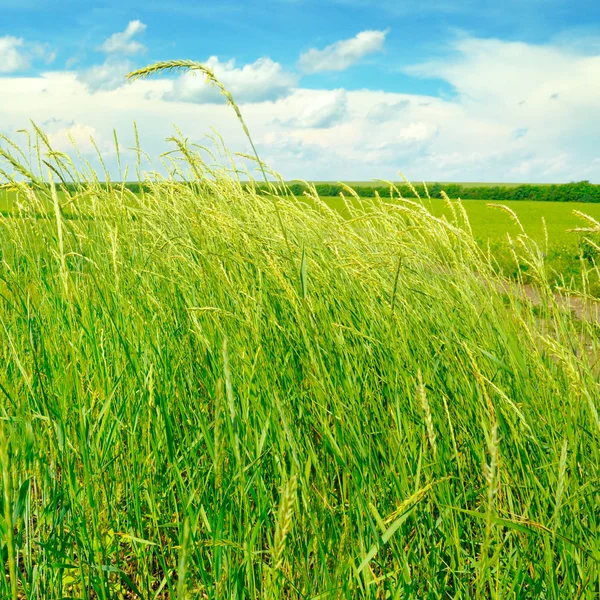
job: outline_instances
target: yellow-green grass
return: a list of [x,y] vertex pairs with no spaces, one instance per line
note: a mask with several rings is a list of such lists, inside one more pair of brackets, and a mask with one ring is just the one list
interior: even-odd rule
[[[50,199],[46,198],[43,199],[41,205],[36,205],[35,209],[32,207],[25,192],[22,190],[18,192],[5,189],[0,189],[0,214],[7,216],[17,216],[20,214],[24,215],[27,212],[33,212],[38,215],[51,214],[52,206]],[[59,191],[57,196],[63,205],[66,197],[64,193]],[[69,213],[69,208],[65,206],[65,212]]]
[[[531,201],[502,201],[500,203],[512,209],[518,217],[527,233],[538,242],[545,246],[544,220],[550,248],[576,246],[583,235],[567,230],[586,226],[586,222],[573,211],[583,212],[600,221],[600,204],[586,203],[539,202]],[[507,234],[516,237],[520,232],[520,228],[507,213],[489,206],[493,202],[488,200],[462,200],[469,217],[474,236],[483,241],[489,240],[493,242],[506,239]],[[0,191],[0,211],[6,214],[16,214],[18,202],[16,192]],[[434,215],[450,217],[450,212],[445,202],[440,199],[425,199],[424,204]],[[344,202],[340,197],[322,197],[323,201],[343,214],[347,215]],[[48,199],[44,205],[47,212],[52,214],[52,205]],[[63,205],[66,196],[60,190],[57,194]],[[72,207],[68,205],[63,209],[66,214],[72,213]],[[25,195],[21,195],[21,206],[27,204]],[[357,204],[349,197],[350,202]]]
[[[122,189],[105,190],[93,184],[86,197],[59,198],[39,182],[33,194],[22,188],[32,210],[52,208],[54,219],[0,217],[0,547],[5,571],[0,580],[0,597],[57,599],[316,598],[596,598],[600,593],[600,420],[598,413],[600,330],[596,320],[578,320],[555,299],[539,250],[525,235],[516,250],[529,265],[541,297],[534,307],[517,286],[506,286],[473,236],[457,202],[450,220],[437,218],[426,207],[407,201],[349,206],[347,219],[315,197],[313,207],[288,198],[257,195],[229,177],[232,157],[208,179],[199,151],[176,137],[177,158],[166,181],[147,181],[148,191],[136,198]],[[51,155],[55,170],[65,168],[64,155]],[[155,68],[182,68],[193,63],[178,60]],[[10,156],[19,173],[33,169]],[[89,217],[64,219],[67,202],[72,215]],[[579,300],[592,310],[591,297]]]
[[[589,239],[595,244],[600,244],[600,233],[573,232],[568,230],[590,227],[588,223],[573,211],[583,212],[600,222],[600,204],[588,203],[539,202],[531,201],[505,201],[499,203],[511,209],[517,216],[526,233],[538,244],[545,257],[547,271],[552,283],[563,286],[568,285],[576,289],[582,289],[580,256],[582,252],[588,269],[593,293],[600,294],[598,275],[594,268],[594,259],[600,252],[584,240]],[[511,249],[521,232],[521,228],[508,213],[496,207],[490,207],[491,201],[475,200],[464,200],[462,203],[468,215],[473,234],[482,248],[489,248],[499,263],[504,274],[514,276],[524,276],[526,282],[530,279],[525,264],[515,262]],[[439,217],[451,218],[451,211],[442,199],[425,199],[422,204],[433,214]],[[346,203],[338,197],[322,198],[329,205],[347,217]],[[353,205],[359,204],[351,197],[347,200]],[[371,199],[362,199],[367,206]]]
[[[517,290],[506,293],[461,215],[442,221],[420,204],[372,202],[350,208],[346,219],[315,198],[314,208],[294,200],[254,195],[224,172],[194,188],[178,182],[180,171],[133,202],[127,192],[95,190],[93,203],[84,198],[87,219],[64,219],[59,206],[69,201],[41,190],[28,197],[33,206],[54,206],[54,219],[0,218],[0,473],[0,544],[6,571],[0,582],[0,596],[8,598],[218,598],[503,598],[508,597],[591,598],[600,593],[600,421],[598,414],[600,331],[595,321],[579,321],[554,300],[541,258],[530,244],[516,250],[532,265],[542,304],[534,307]],[[184,158],[201,173],[201,157],[190,149]]]
[[[568,231],[589,225],[576,212],[582,212],[600,221],[600,204],[522,201],[506,201],[499,203],[513,210],[527,234],[538,244],[545,257],[546,268],[551,282],[555,285],[581,289],[583,284],[581,277],[581,256],[589,269],[590,291],[600,296],[600,279],[594,267],[596,258],[600,253],[592,244],[600,244],[600,234],[594,234]],[[463,200],[463,205],[468,215],[473,234],[482,248],[489,249],[496,260],[503,274],[515,277],[523,277],[525,282],[531,281],[527,265],[517,262],[511,249],[521,232],[521,228],[508,213],[495,207],[488,206],[493,202],[481,200]],[[25,194],[0,190],[0,213],[7,215],[29,215],[53,217],[52,203],[47,199],[32,207]],[[90,217],[91,198],[84,194],[75,201],[67,202],[65,192],[57,192],[65,218]],[[339,197],[322,197],[323,201],[340,213],[345,218],[349,218],[347,202],[356,207],[359,203],[350,196],[345,200]],[[425,199],[422,204],[435,216],[450,218],[452,213],[443,199]],[[131,205],[138,201],[138,196],[129,192],[126,196],[126,204]],[[310,199],[301,196],[302,201],[314,206]],[[363,199],[364,205],[369,205],[371,199]],[[357,192],[360,193],[360,187],[356,186]],[[592,245],[585,241],[591,239]]]

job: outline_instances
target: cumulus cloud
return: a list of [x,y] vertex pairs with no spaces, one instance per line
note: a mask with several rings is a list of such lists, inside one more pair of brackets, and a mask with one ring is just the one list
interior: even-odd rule
[[[597,143],[600,119],[600,55],[597,51],[586,54],[579,49],[554,44],[538,45],[461,36],[451,45],[454,52],[444,59],[416,64],[403,69],[407,74],[423,77],[441,78],[450,83],[457,92],[454,104],[472,118],[505,130],[505,135],[494,135],[496,145],[502,147],[511,145],[528,149],[532,157],[520,157],[506,153],[501,160],[512,165],[506,170],[521,178],[534,177],[553,181],[577,179],[598,156]],[[463,127],[462,138],[470,140],[472,146],[482,135]],[[565,173],[569,168],[573,171],[572,176]]]
[[97,139],[99,138],[97,130],[93,127],[82,123],[75,123],[71,122],[66,127],[62,127],[48,134],[50,145],[54,150],[58,150],[67,153],[75,151],[73,142],[82,154],[90,154],[95,152],[91,138]]
[[133,69],[133,63],[126,59],[108,57],[103,63],[95,65],[83,70],[78,73],[78,79],[87,86],[88,90],[92,92],[105,91],[111,91],[119,88],[125,85],[126,81],[125,75]]
[[330,91],[321,91],[316,94],[305,94],[306,102],[305,104],[296,116],[276,122],[284,126],[299,128],[329,128],[341,122],[346,118],[348,109],[347,92],[342,89]]
[[0,38],[0,72],[5,73],[9,73],[29,68],[29,60],[26,58],[21,50],[24,40],[22,39],[10,36],[7,36]]
[[[216,76],[232,94],[236,102],[256,102],[273,101],[288,95],[297,84],[297,76],[284,70],[281,64],[273,61],[269,58],[260,58],[253,63],[237,68],[233,59],[222,63],[216,56],[211,56],[204,64],[213,70]],[[164,94],[165,100],[199,103],[220,103],[224,101],[223,97],[216,88],[207,83],[204,75],[199,72],[187,71],[174,80],[171,90]]]
[[117,32],[110,36],[101,46],[100,50],[108,54],[134,54],[139,53],[145,50],[145,46],[139,42],[133,39],[134,36],[145,31],[146,25],[137,19],[129,22],[126,28],[123,32]]
[[0,73],[12,73],[29,69],[33,60],[42,58],[48,64],[54,60],[55,56],[55,52],[49,52],[46,46],[38,43],[26,44],[24,39],[11,36],[0,37]]
[[398,139],[405,141],[416,141],[418,142],[428,140],[435,136],[438,131],[438,127],[435,123],[419,122],[413,122],[400,129],[397,134]]
[[[282,165],[283,162],[298,165],[307,160],[317,160],[319,163],[333,160],[334,154],[325,150],[322,146],[306,142],[294,135],[284,131],[280,130],[266,132],[257,146],[261,156],[266,163],[272,165]],[[296,174],[301,177],[301,172]]]
[[569,165],[570,162],[568,153],[562,153],[551,157],[531,157],[524,158],[509,168],[509,173],[514,176],[521,179],[526,179],[535,173],[537,177],[548,178],[552,178],[555,174],[565,170]]
[[[414,181],[521,181],[554,182],[588,179],[599,183],[600,91],[600,56],[579,54],[564,48],[507,42],[464,38],[455,54],[448,53],[443,61],[412,67],[423,76],[441,77],[458,91],[452,98],[368,90],[322,90],[298,88],[295,75],[281,88],[251,89],[258,72],[262,74],[284,69],[277,63],[252,63],[249,77],[231,61],[221,63],[214,56],[209,62],[242,105],[242,112],[262,158],[286,178],[344,180],[397,179],[399,170]],[[94,128],[94,138],[110,142],[114,126],[124,147],[133,146],[130,132],[136,119],[143,149],[153,157],[173,147],[164,140],[173,134],[173,123],[193,142],[205,144],[204,136],[214,126],[232,151],[249,152],[248,143],[229,105],[209,102],[204,94],[213,92],[200,73],[193,79],[200,89],[176,106],[171,101],[178,79],[158,78],[141,81],[96,95],[72,72],[48,72],[39,77],[1,76],[2,132],[27,128],[31,117],[37,124],[55,118],[46,124],[61,145],[68,136],[60,130],[73,129],[83,142]],[[119,176],[114,155],[106,161],[113,174]]]
[[304,73],[313,73],[331,71],[342,71],[359,62],[363,57],[382,50],[386,36],[389,30],[367,30],[359,33],[353,38],[336,42],[321,50],[311,49],[301,55],[297,65]]
[[598,105],[597,99],[600,92],[600,54],[585,55],[553,45],[536,45],[519,42],[508,42],[497,39],[483,39],[460,35],[451,45],[452,57],[410,65],[402,70],[407,74],[424,78],[442,78],[456,88],[460,102],[471,107],[477,106],[482,110],[506,104],[526,106],[532,113],[550,105],[548,100],[554,100],[553,105],[558,108],[561,104],[557,99],[581,105]]
[[[432,150],[434,140],[439,134],[440,127],[436,122],[416,121],[404,121],[393,127],[388,123],[382,123],[378,126],[366,119],[358,122],[354,121],[354,126],[357,131],[353,133],[349,130],[344,133],[335,131],[341,137],[345,138],[349,149],[344,151],[350,161],[357,163],[362,160],[363,170],[372,169],[372,177],[378,177],[377,171],[381,169],[381,165],[394,165],[398,169],[403,169],[426,155]],[[335,138],[331,137],[331,144],[336,147]],[[413,117],[418,114],[414,112]]]
[[133,70],[133,64],[127,56],[145,51],[145,46],[132,38],[146,30],[146,25],[137,19],[129,23],[123,32],[114,33],[99,47],[100,51],[104,52],[107,56],[103,63],[97,64],[78,72],[78,79],[86,85],[89,91],[94,92],[115,90],[126,84],[125,74]]
[[411,105],[409,100],[402,100],[394,103],[381,103],[377,104],[370,109],[367,114],[367,118],[375,122],[382,122],[402,118],[406,108]]

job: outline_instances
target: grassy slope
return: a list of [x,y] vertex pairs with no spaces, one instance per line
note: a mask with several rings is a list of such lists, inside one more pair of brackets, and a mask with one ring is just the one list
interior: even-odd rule
[[4,416],[0,421],[0,467],[3,477],[2,542],[8,577],[0,580],[0,595],[45,598],[116,598],[135,588],[146,597],[240,598],[389,597],[592,597],[600,592],[598,491],[600,482],[597,358],[600,338],[596,325],[577,322],[555,304],[533,254],[544,303],[538,308],[497,292],[490,267],[460,223],[445,225],[421,208],[376,206],[345,221],[324,205],[318,210],[281,200],[278,214],[269,199],[249,196],[225,177],[207,194],[176,186],[158,188],[134,203],[118,194],[103,194],[91,220],[0,220],[0,380]]

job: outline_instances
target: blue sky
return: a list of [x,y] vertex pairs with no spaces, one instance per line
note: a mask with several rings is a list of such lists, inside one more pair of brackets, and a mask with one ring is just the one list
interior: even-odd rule
[[210,65],[239,101],[263,159],[286,178],[329,179],[398,178],[399,169],[413,180],[480,181],[600,181],[600,3],[587,0],[418,1],[308,0],[215,1],[211,2],[140,0],[93,2],[30,0],[0,0],[0,98],[0,132],[12,137],[32,119],[43,126],[60,149],[67,151],[73,136],[84,153],[90,152],[89,135],[98,142],[112,171],[117,167],[111,141],[114,126],[126,145],[136,120],[145,150],[154,157],[169,148],[165,140],[176,125],[190,138],[200,142],[215,126],[232,150],[249,151],[233,115],[200,77],[165,77],[126,85],[124,73],[158,60],[190,58]]

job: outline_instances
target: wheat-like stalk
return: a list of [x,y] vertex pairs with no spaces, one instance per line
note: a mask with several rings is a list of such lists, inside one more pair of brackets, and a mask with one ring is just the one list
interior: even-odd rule
[[279,570],[283,562],[283,553],[285,549],[286,541],[288,535],[291,529],[293,516],[297,497],[297,476],[293,475],[282,490],[282,495],[279,509],[275,535],[273,556],[275,570]]
[[463,220],[463,224],[471,237],[473,234],[470,222],[470,220],[462,202],[461,198],[458,198],[456,202],[461,214]]
[[417,388],[417,392],[424,414],[428,439],[434,456],[435,457],[437,453],[437,447],[436,438],[431,411],[427,397],[422,375],[420,368],[417,373],[417,379],[418,383]]
[[256,149],[239,107],[232,95],[218,79],[211,68],[199,62],[190,60],[174,60],[170,61],[160,61],[129,73],[125,76],[128,80],[133,81],[143,78],[165,71],[199,71],[205,75],[208,83],[218,88],[220,92],[226,99],[228,104],[233,108],[248,139],[265,180],[268,183],[267,177],[263,167],[263,163],[259,157]]
[[440,194],[445,204],[451,212],[453,217],[453,221],[454,223],[458,223],[457,214],[453,203],[450,199],[446,192],[442,190]]
[[520,220],[514,211],[509,207],[505,205],[494,203],[487,203],[487,206],[491,208],[496,208],[504,211],[504,212],[508,213],[511,218],[519,227],[522,233],[525,234],[525,230]]
[[413,185],[404,174],[400,171],[399,172],[399,173],[415,196],[420,200],[421,200],[421,198],[416,189],[415,189]]
[[561,451],[559,463],[559,470],[557,487],[555,497],[555,504],[554,513],[552,519],[554,525],[554,529],[558,530],[560,523],[560,508],[561,508],[564,491],[566,475],[566,468],[568,448],[568,439],[565,437]]
[[498,492],[498,476],[497,478],[499,450],[498,429],[497,421],[493,420],[491,428],[491,434],[488,449],[490,456],[490,463],[484,465],[484,475],[487,485],[487,511],[488,519],[487,526],[491,530],[491,522],[489,519],[493,510],[494,501]]
[[431,199],[426,182],[424,181],[422,181],[424,187],[425,193],[428,199]]
[[10,465],[10,442],[6,435],[4,422],[0,422],[0,469],[2,480],[2,486],[4,510],[3,518],[5,523],[4,532],[4,544],[6,548],[6,553],[8,565],[8,570],[7,577],[10,581],[11,595],[11,600],[17,600],[18,596],[17,564],[18,556],[15,546],[13,516],[11,508],[13,501],[13,486],[12,475]]
[[570,229],[566,231],[591,231],[596,232],[600,231],[600,222],[593,218],[589,215],[578,210],[574,210],[571,212],[575,215],[591,224],[592,227],[588,228],[580,228]]
[[487,550],[491,541],[491,536],[493,525],[492,514],[494,511],[495,500],[498,493],[498,465],[499,453],[498,422],[494,420],[491,426],[491,432],[488,446],[488,450],[490,457],[490,463],[483,465],[483,473],[486,484],[487,497],[486,510],[486,522],[485,537],[483,547],[484,548],[482,559],[487,560]]
[[[129,73],[125,76],[128,80],[133,81],[147,77],[165,71],[199,71],[205,75],[208,83],[218,88],[220,92],[226,99],[228,104],[233,108],[247,138],[249,142],[266,184],[270,186],[264,166],[265,164],[260,158],[248,129],[242,115],[241,110],[231,94],[215,75],[211,68],[199,62],[190,60],[173,60],[171,61],[160,61]],[[290,262],[293,263],[292,251],[279,209],[273,196],[276,212],[279,223],[287,248]]]
[[58,252],[59,256],[61,277],[63,281],[64,288],[66,294],[68,291],[68,273],[66,263],[63,233],[63,225],[61,211],[58,197],[51,170],[49,170],[48,174],[50,185],[51,193],[57,228],[58,246]]

